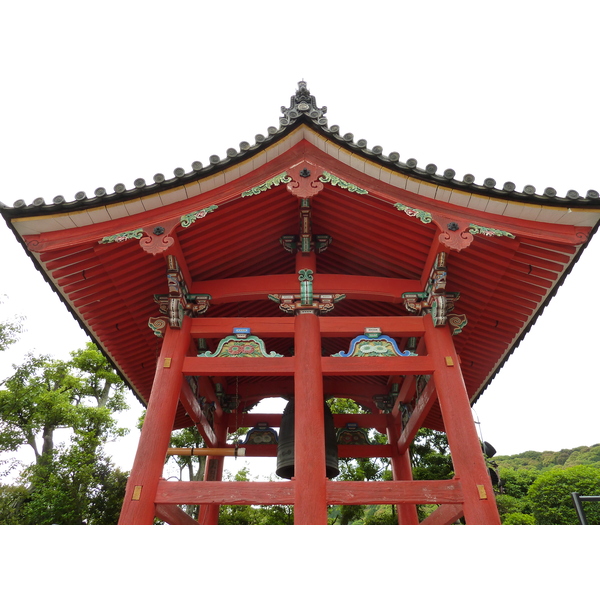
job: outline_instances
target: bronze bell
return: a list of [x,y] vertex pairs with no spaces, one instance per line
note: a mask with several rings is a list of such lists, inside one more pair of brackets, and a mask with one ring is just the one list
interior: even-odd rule
[[[276,473],[279,477],[290,479],[294,476],[294,441],[295,437],[294,428],[295,423],[294,410],[294,401],[289,401],[283,412],[279,435],[277,457],[277,466]],[[326,461],[326,477],[331,479],[339,474],[338,461],[338,452],[333,417],[329,407],[325,402],[324,420]]]

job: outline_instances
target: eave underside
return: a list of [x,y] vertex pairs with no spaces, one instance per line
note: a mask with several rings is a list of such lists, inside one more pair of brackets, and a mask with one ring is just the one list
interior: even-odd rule
[[[459,221],[471,217],[483,225],[491,216],[463,207],[456,207],[388,186],[339,164],[337,173],[353,179],[369,191],[363,196],[327,184],[312,201],[312,233],[330,235],[334,242],[317,257],[314,293],[347,293],[330,315],[372,317],[372,327],[377,327],[379,318],[407,315],[401,297],[378,281],[404,282],[402,289],[420,292],[431,268],[432,248],[448,252],[448,291],[461,293],[453,312],[466,315],[469,325],[454,338],[469,396],[477,396],[538,312],[577,254],[587,230],[531,223],[522,219],[505,219],[506,227],[519,229],[515,238],[478,235],[459,253],[439,245],[440,226],[407,215],[394,207],[394,200],[417,207],[437,206],[444,215],[456,214]],[[148,327],[148,319],[159,315],[153,295],[168,293],[164,256],[172,252],[183,262],[194,294],[226,289],[222,282],[229,281],[228,293],[214,295],[205,318],[264,317],[275,320],[287,317],[266,295],[289,292],[285,289],[268,289],[270,277],[285,276],[297,282],[295,255],[284,250],[279,238],[299,233],[298,201],[283,184],[246,199],[238,192],[263,182],[267,169],[227,185],[186,200],[180,214],[217,203],[218,209],[188,228],[176,228],[172,248],[155,255],[143,251],[137,239],[103,245],[100,225],[79,228],[69,244],[55,241],[35,257],[53,285],[92,336],[107,353],[144,403],[149,397],[161,341]],[[265,397],[289,394],[291,378],[274,378],[258,382],[248,377],[225,377],[222,382],[229,394],[235,385],[251,405],[259,394]],[[342,396],[353,388],[362,390],[355,400],[372,408],[372,396],[389,389],[389,377],[359,377],[343,384],[336,378],[325,378],[326,394]],[[267,350],[293,356],[293,340],[289,337],[265,338]],[[348,348],[349,338],[330,336],[323,340],[324,357]],[[357,292],[358,278],[349,291],[330,287],[336,276],[364,278],[364,290]],[[113,234],[133,229],[134,215],[101,226]],[[443,428],[438,408],[433,408],[425,425],[437,429]],[[307,148],[287,155],[293,164],[306,158]],[[335,162],[316,153],[312,165],[323,163],[330,170]],[[191,425],[181,408],[175,426]],[[215,350],[220,338],[205,337],[209,350]],[[285,160],[280,157],[270,172],[284,171]],[[157,207],[152,218],[160,223],[160,213],[168,209]],[[35,243],[58,237],[51,234],[36,237]],[[495,226],[503,218],[493,214]]]

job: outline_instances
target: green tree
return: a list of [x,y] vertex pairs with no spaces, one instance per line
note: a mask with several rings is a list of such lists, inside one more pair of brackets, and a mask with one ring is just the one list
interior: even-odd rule
[[[501,481],[501,487],[502,493],[496,495],[496,502],[502,523],[507,524],[534,524],[535,521],[532,516],[531,503],[528,497],[528,491],[530,487],[539,475],[539,471],[528,469],[501,468],[499,472]],[[513,522],[517,517],[512,516],[522,514],[529,515],[534,523],[517,523]]]
[[[117,502],[119,509],[123,497],[125,476],[115,469],[102,450],[105,443],[125,434],[126,430],[118,427],[112,413],[128,408],[124,400],[124,385],[108,361],[93,344],[88,344],[86,348],[72,352],[70,361],[63,361],[29,355],[24,364],[16,368],[14,374],[3,382],[4,389],[0,390],[0,451],[11,452],[28,445],[33,451],[34,463],[23,470],[13,495],[14,512],[23,524],[53,523],[62,524],[114,522]],[[55,444],[55,432],[66,429],[70,434],[69,443]],[[28,492],[24,495],[20,492],[23,485]]]
[[[17,341],[19,335],[23,330],[23,319],[20,317],[16,317],[12,320],[8,320],[0,322],[0,351],[4,351],[9,346]],[[2,300],[0,300],[0,304],[2,304]]]
[[[543,525],[574,525],[579,523],[572,499],[571,492],[578,492],[583,495],[600,495],[600,468],[584,465],[563,468],[556,467],[539,475],[528,491],[528,498],[530,502],[533,515],[537,523]],[[584,507],[589,524],[600,524],[600,503],[590,502]]]
[[425,428],[421,428],[418,432],[413,441],[410,448],[413,477],[416,480],[440,480],[451,479],[454,475],[453,466],[446,434],[441,432]]
[[535,518],[530,514],[526,514],[517,512],[513,512],[505,516],[502,521],[504,525],[535,525],[536,523]]
[[[340,472],[337,479],[341,481],[378,481],[391,479],[390,459],[385,458],[343,458],[338,461]],[[359,505],[339,505],[330,507],[328,519],[329,523],[342,525],[355,524],[363,524],[366,516],[374,514],[377,510],[385,510],[391,513],[391,519],[393,523],[398,523],[395,514],[395,507],[374,507]],[[354,401],[346,398],[332,398],[327,402],[333,414],[365,414],[369,412]],[[373,444],[387,443],[387,436],[373,429],[367,431],[369,442]]]

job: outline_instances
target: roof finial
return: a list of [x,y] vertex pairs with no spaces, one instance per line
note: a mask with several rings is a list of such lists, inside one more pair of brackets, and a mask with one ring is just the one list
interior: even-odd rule
[[283,106],[281,108],[284,117],[280,117],[280,122],[282,126],[289,125],[303,114],[305,114],[309,117],[316,123],[320,125],[327,125],[327,119],[323,116],[327,110],[325,106],[320,108],[317,106],[315,97],[311,95],[304,80],[298,82],[298,88],[294,96],[291,97],[290,105],[289,109]]

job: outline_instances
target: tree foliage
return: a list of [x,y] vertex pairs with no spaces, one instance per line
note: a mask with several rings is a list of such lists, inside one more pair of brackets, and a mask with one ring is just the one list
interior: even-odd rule
[[[293,506],[287,505],[257,506],[243,505],[224,505],[220,507],[219,516],[219,525],[292,525],[294,521],[294,515]],[[249,467],[245,466],[234,475],[227,474],[226,479],[237,481],[250,481]]]
[[[8,512],[7,520],[17,518],[24,524],[66,524],[115,522],[123,498],[126,475],[115,469],[103,450],[104,444],[128,432],[119,427],[112,413],[128,408],[124,400],[125,386],[106,359],[93,344],[88,343],[86,347],[71,353],[71,360],[64,361],[30,355],[3,384],[4,389],[0,390],[0,452],[13,452],[28,445],[32,450],[34,462],[21,472],[17,486],[4,486],[4,497],[14,510]],[[69,442],[56,443],[56,433],[62,430]]]
[[446,434],[441,432],[425,428],[421,428],[416,435],[410,448],[413,476],[414,480],[440,480],[451,479],[454,475],[453,466]]
[[[0,322],[0,351],[3,351],[18,340],[18,336],[23,330],[23,320],[20,316],[13,319]],[[0,304],[2,304],[1,299]]]
[[[563,468],[555,468],[539,475],[528,491],[528,497],[536,523],[543,525],[575,525],[580,523],[573,503],[571,492],[577,492],[583,495],[600,495],[600,468],[584,465]],[[589,502],[584,508],[589,524],[600,524],[600,504],[596,502]]]

